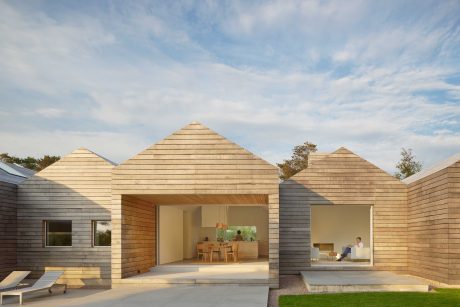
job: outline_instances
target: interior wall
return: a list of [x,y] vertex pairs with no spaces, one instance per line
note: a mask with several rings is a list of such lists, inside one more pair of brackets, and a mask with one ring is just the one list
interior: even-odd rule
[[268,208],[264,206],[235,206],[233,207],[229,207],[229,212],[228,219],[229,225],[236,226],[256,226],[257,232],[257,241],[259,241],[259,256],[268,256]]
[[196,245],[200,240],[201,216],[201,208],[194,208],[191,210],[184,210],[183,215],[184,224],[183,233],[183,257],[186,259],[193,259],[196,255]]
[[311,231],[312,239],[311,243],[334,243],[334,251],[341,252],[343,246],[354,243],[357,236],[361,236],[364,247],[370,247],[370,206],[362,205],[343,205],[339,206],[329,205],[311,205]]
[[183,210],[172,206],[160,206],[159,219],[159,262],[162,264],[183,260],[184,256],[183,250],[184,239],[183,235],[184,231],[184,219]]

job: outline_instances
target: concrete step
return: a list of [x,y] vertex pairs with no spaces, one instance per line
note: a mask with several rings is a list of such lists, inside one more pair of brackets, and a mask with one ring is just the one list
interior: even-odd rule
[[231,264],[227,265],[219,264],[209,264],[201,265],[197,264],[171,265],[160,265],[151,269],[151,272],[165,273],[172,272],[267,272],[269,267],[267,262],[260,264]]
[[210,279],[202,278],[150,278],[136,279],[126,278],[128,279],[123,279],[117,284],[132,285],[172,285],[176,284],[191,285],[238,285],[266,286],[270,284],[268,279],[236,279],[214,278]]
[[430,288],[428,284],[416,277],[408,275],[400,275],[395,273],[383,271],[307,271],[301,273],[304,282],[309,292],[314,293],[329,293],[352,292],[369,292],[392,291],[399,292],[403,291],[416,292],[427,292]]
[[316,265],[304,269],[304,271],[371,271],[376,270],[371,266],[324,266]]

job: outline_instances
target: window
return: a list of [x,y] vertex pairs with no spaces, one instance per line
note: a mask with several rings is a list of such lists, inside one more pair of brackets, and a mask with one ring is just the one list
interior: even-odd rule
[[229,226],[227,230],[220,229],[216,229],[216,236],[219,241],[230,241],[234,239],[237,234],[237,231],[240,230],[244,241],[255,241],[257,237],[257,233],[256,226]]
[[46,246],[72,246],[72,221],[45,221],[46,242]]
[[111,221],[93,221],[93,246],[111,246]]

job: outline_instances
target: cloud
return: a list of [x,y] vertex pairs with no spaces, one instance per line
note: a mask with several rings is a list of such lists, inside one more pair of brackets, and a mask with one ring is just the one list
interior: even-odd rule
[[48,118],[57,118],[62,116],[66,111],[62,109],[52,108],[40,108],[35,111],[38,115]]
[[454,2],[421,9],[411,2],[413,13],[402,16],[403,8],[394,4],[373,6],[366,2],[352,1],[345,6],[335,1],[276,1],[260,3],[232,2],[218,5],[211,2],[140,3],[128,4],[114,1],[109,7],[83,10],[62,9],[54,11],[39,7],[33,11],[13,2],[1,2],[0,47],[0,127],[3,150],[19,155],[42,154],[63,154],[83,145],[116,161],[123,160],[192,121],[197,120],[274,163],[290,156],[290,148],[307,140],[317,143],[321,151],[330,151],[345,146],[392,173],[401,147],[410,147],[427,166],[460,150],[460,85],[446,81],[459,73],[460,34],[453,11],[458,10]]
[[[131,134],[100,131],[87,132],[83,131],[67,131],[59,130],[53,131],[39,130],[37,131],[26,131],[20,132],[0,131],[0,138],[4,143],[9,145],[2,148],[2,152],[7,152],[14,155],[21,156],[31,155],[42,156],[46,154],[63,156],[68,154],[80,147],[84,147],[114,162],[119,163],[133,156],[151,144],[147,141],[143,140]],[[36,148],[32,152],[31,148]]]

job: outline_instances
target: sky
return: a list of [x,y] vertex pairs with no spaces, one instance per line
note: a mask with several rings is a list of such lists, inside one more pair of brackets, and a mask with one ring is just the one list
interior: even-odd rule
[[317,144],[320,152],[331,152],[343,146],[393,174],[402,147],[411,149],[426,168],[460,151],[460,1],[182,1],[0,1],[0,151],[19,156],[64,155],[81,146],[119,163],[195,120],[273,163],[289,158],[293,147],[306,141]]

